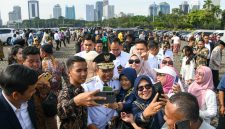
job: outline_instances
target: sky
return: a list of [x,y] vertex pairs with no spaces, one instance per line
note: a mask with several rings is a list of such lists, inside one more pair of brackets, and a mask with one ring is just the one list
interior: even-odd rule
[[[66,5],[70,6],[74,5],[75,7],[75,11],[76,19],[85,19],[86,17],[86,4],[94,4],[95,6],[96,1],[102,1],[100,0],[38,0],[39,2],[39,8],[40,18],[43,19],[47,19],[51,17],[53,17],[53,6],[59,3],[62,9],[62,15],[65,16],[65,7]],[[129,13],[134,13],[134,15],[148,15],[148,8],[150,4],[154,3],[158,4],[161,2],[168,2],[170,5],[171,9],[179,7],[179,4],[181,4],[183,0],[109,0],[109,4],[111,5],[115,5],[115,14],[119,14],[120,12]],[[13,10],[13,6],[17,5],[21,7],[22,17],[22,19],[28,19],[28,0],[0,0],[0,9],[1,17],[3,21],[3,25],[4,23],[5,25],[9,18],[8,17],[8,13]],[[225,0],[220,0],[221,2],[221,9],[225,10]],[[205,0],[200,0],[201,5],[201,9]],[[190,1],[192,0],[188,0],[186,1]]]

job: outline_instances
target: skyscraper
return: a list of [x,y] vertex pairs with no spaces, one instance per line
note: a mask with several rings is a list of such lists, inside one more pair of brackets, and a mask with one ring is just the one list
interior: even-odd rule
[[96,4],[96,21],[101,21],[102,20],[103,12],[103,2],[101,1],[97,1]]
[[163,14],[169,14],[170,12],[170,5],[166,2],[162,2],[160,3],[159,4],[159,12],[161,12]]
[[220,6],[220,0],[212,0],[212,4],[216,6]]
[[65,13],[65,17],[68,19],[75,19],[75,9],[74,5],[71,7],[66,6],[66,8],[65,11],[66,9]]
[[114,5],[109,5],[108,8],[108,18],[113,18],[115,14],[114,12],[115,10],[114,11],[115,7]]
[[20,22],[21,20],[21,7],[19,6],[14,6],[13,9],[14,10],[8,13],[9,17],[9,22],[11,23],[16,22]]
[[184,14],[187,14],[189,11],[189,5],[187,1],[184,1],[180,4],[182,5],[178,5],[180,6],[180,10],[182,10]]
[[62,17],[62,13],[60,12],[62,12],[61,8],[59,4],[56,4],[53,9],[53,18],[58,19],[61,15]]
[[198,10],[200,9],[200,1],[198,0],[192,0],[190,4],[190,7],[191,11]]
[[28,3],[28,7],[29,19],[32,19],[36,17],[39,17],[39,1],[35,0],[29,0]]
[[86,8],[86,20],[89,21],[94,21],[95,20],[94,17],[95,19],[95,14],[94,5],[88,5],[87,3]]
[[13,7],[13,11],[15,14],[15,19],[17,20],[21,20],[21,7],[19,6],[15,6]]
[[154,16],[158,15],[158,4],[157,6],[154,2],[154,4],[151,4],[149,7],[149,14],[150,16]]

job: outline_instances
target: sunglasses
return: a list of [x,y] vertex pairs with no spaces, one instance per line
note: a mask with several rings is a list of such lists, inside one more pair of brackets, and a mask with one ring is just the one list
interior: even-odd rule
[[173,65],[173,62],[172,61],[168,61],[164,60],[163,59],[162,64],[166,64]]
[[150,84],[145,84],[147,85],[139,86],[138,85],[138,89],[137,87],[138,91],[143,91],[144,89],[144,88],[148,90],[152,88],[152,85]]
[[165,74],[163,73],[157,73],[157,76],[165,76]]
[[139,64],[140,62],[140,60],[139,59],[135,59],[135,60],[130,59],[128,60],[129,64],[133,64],[134,63]]

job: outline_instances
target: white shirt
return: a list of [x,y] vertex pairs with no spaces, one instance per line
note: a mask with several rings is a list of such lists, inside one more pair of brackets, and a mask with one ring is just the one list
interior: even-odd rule
[[190,64],[186,65],[186,61],[189,59],[185,56],[184,58],[183,56],[182,63],[181,72],[180,72],[184,80],[186,80],[186,81],[191,79],[194,80],[195,74],[195,61],[193,60],[190,61]]
[[120,78],[119,77],[119,75],[117,67],[120,65],[123,67],[125,67],[130,57],[130,54],[127,53],[123,51],[121,51],[121,53],[117,58],[116,56],[116,60],[113,61],[114,65],[115,65],[114,70],[114,74],[113,78],[116,79]]
[[208,48],[209,52],[207,58],[208,59],[210,59],[211,52],[211,48],[210,43],[204,45],[206,46],[204,47]]
[[[105,129],[106,126],[113,116],[117,116],[118,115],[116,111],[117,110],[109,109],[111,108],[106,108],[101,105],[100,106],[88,107],[88,124],[86,125],[94,124],[96,125],[98,129]],[[93,91],[99,89],[100,89],[101,92],[103,89],[103,84],[104,84],[102,80],[101,80],[99,76],[95,76],[88,81],[82,85],[85,91],[86,92]],[[107,81],[108,86],[112,87],[114,91],[115,90],[119,90],[120,89],[120,85],[118,80],[115,80],[113,79],[108,82]]]
[[19,121],[22,128],[23,129],[34,129],[33,125],[32,124],[28,111],[28,106],[27,102],[21,104],[20,108],[18,109],[8,100],[3,91],[2,92],[3,96],[6,100],[15,113],[17,117],[17,118]]
[[54,36],[54,40],[60,40],[59,34],[57,33],[55,33]]
[[157,57],[158,56],[155,56],[151,54],[149,54],[148,61],[151,68],[154,69],[154,68],[158,69],[159,67],[160,62],[159,61]]
[[205,99],[205,103],[200,110],[200,117],[206,121],[206,122],[210,124],[211,120],[211,117],[212,119],[215,115],[216,117],[217,111],[217,103],[216,96],[215,92],[214,92],[211,90],[207,90],[207,91],[204,98]]
[[83,58],[84,58],[87,52],[86,51],[82,51],[80,52],[75,54],[75,56],[79,56]]
[[172,50],[168,49],[166,51],[164,55],[163,50],[164,49],[160,48],[159,53],[158,52],[157,57],[160,63],[161,63],[161,61],[166,57],[170,57],[173,61],[173,54]]

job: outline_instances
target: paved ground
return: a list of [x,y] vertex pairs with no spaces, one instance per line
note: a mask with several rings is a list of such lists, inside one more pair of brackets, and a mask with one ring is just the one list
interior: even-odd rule
[[[55,51],[54,56],[55,54],[55,57],[61,61],[64,61],[65,62],[68,57],[74,55],[75,53],[74,44],[76,43],[72,41],[70,44],[67,44],[67,47],[62,47],[59,51]],[[5,56],[4,61],[0,61],[0,71],[1,71],[5,68],[7,67],[7,63],[8,55],[9,52],[11,47],[9,46],[5,46],[4,48],[4,52]],[[222,67],[220,71],[219,70],[220,74],[220,78],[225,72],[225,51],[223,51],[223,58]],[[178,57],[175,57],[175,63],[174,63],[176,68],[179,70],[180,69],[180,65],[179,62],[180,58],[177,58],[180,56],[176,56]],[[218,117],[215,117],[215,119],[213,119],[212,123],[215,127],[217,125]],[[186,42],[182,42],[182,47],[187,44]]]

